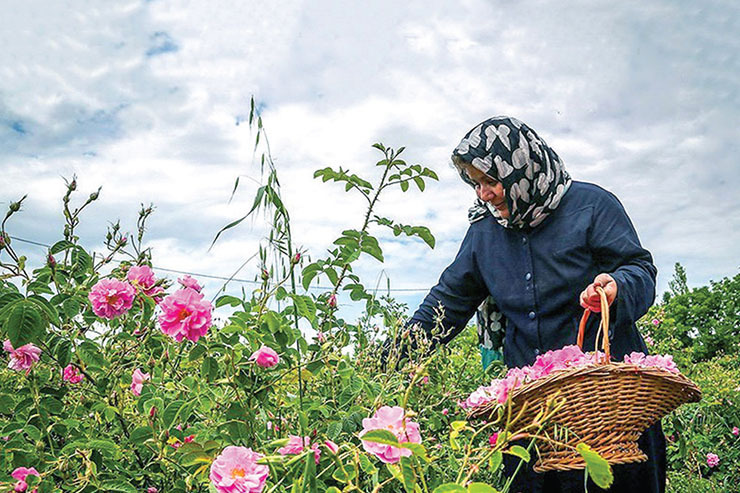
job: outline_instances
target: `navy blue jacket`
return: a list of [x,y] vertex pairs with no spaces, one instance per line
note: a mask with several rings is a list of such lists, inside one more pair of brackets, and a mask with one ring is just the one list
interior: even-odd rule
[[[654,301],[656,269],[650,253],[641,246],[633,225],[616,197],[596,185],[574,181],[555,212],[534,229],[525,232],[504,228],[490,215],[470,226],[454,261],[444,272],[408,323],[418,323],[427,330],[431,330],[435,308],[441,303],[445,310],[443,343],[449,341],[463,329],[483,299],[490,293],[507,319],[505,362],[509,368],[531,364],[539,353],[575,343],[579,319],[583,312],[578,295],[601,273],[610,273],[618,285],[618,296],[612,307],[612,355],[619,360],[632,351],[647,351],[646,347],[636,328],[635,321],[644,314]],[[584,344],[584,350],[593,350],[599,316],[592,316]]]
[[[641,246],[635,230],[623,207],[614,195],[593,184],[574,181],[557,209],[537,227],[528,231],[503,228],[491,215],[471,224],[453,263],[444,271],[408,324],[418,323],[428,332],[433,328],[434,310],[441,303],[445,309],[444,332],[437,342],[446,343],[463,329],[483,299],[490,293],[507,320],[503,359],[509,368],[532,364],[539,353],[576,343],[578,324],[584,309],[579,305],[579,294],[601,273],[609,273],[618,285],[617,297],[610,310],[611,320],[610,339],[613,358],[618,361],[634,350],[647,353],[646,345],[637,330],[635,321],[644,315],[654,301],[656,269],[650,253]],[[660,425],[656,425],[643,434],[639,444],[650,460],[646,463],[615,467],[615,483],[610,492],[659,493],[665,490],[665,442]],[[535,474],[530,468],[521,473],[513,485],[512,492],[583,492],[583,472]],[[599,316],[591,315],[586,333],[584,351],[593,351]],[[509,463],[506,470],[511,474],[514,464]],[[588,491],[602,491],[592,484]]]

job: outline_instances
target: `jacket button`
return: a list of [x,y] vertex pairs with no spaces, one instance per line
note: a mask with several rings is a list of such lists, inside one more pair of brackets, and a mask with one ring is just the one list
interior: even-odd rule
[[531,320],[535,319],[536,315],[534,311],[530,311],[528,315]]
[[535,355],[539,355],[540,354],[540,350],[537,348],[535,348],[533,352],[534,352]]
[[526,244],[527,243],[527,239],[526,237],[522,237],[522,243]]
[[531,273],[527,273],[525,276],[525,278],[528,282],[532,277]]

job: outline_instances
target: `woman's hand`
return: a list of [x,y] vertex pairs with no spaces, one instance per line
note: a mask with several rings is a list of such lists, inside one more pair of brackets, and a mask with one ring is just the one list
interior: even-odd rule
[[602,273],[597,276],[594,280],[580,295],[580,302],[581,306],[593,312],[600,312],[601,310],[600,297],[596,290],[597,285],[604,289],[607,299],[608,304],[611,305],[616,298],[618,289],[616,281],[608,274]]

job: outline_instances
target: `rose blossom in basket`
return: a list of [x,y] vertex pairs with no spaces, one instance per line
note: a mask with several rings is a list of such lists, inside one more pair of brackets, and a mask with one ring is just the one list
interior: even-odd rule
[[[397,406],[383,406],[377,410],[371,418],[364,418],[362,422],[363,430],[360,434],[360,438],[370,430],[388,430],[398,439],[399,443],[422,443],[418,424],[406,417],[404,409]],[[411,450],[362,440],[363,448],[368,452],[373,454],[385,463],[397,463],[401,456],[411,456]]]
[[112,319],[129,311],[132,306],[135,293],[135,289],[131,284],[115,279],[100,279],[91,289],[88,298],[91,303],[93,312],[99,317],[107,319]]
[[196,343],[199,338],[205,335],[211,324],[212,304],[206,300],[202,294],[191,288],[183,288],[165,297],[160,306],[164,312],[158,318],[162,332],[174,338],[178,343],[185,338]]
[[30,343],[21,346],[14,350],[10,340],[5,340],[3,344],[3,349],[9,353],[9,357],[8,368],[18,371],[26,370],[26,375],[28,375],[34,363],[40,360],[41,349]]
[[631,354],[625,355],[624,360],[625,363],[637,365],[644,367],[657,367],[673,373],[680,373],[671,355],[648,355],[638,352],[632,352]]
[[262,493],[270,468],[266,465],[257,464],[257,460],[264,456],[247,447],[235,446],[227,446],[211,465],[209,478],[216,490],[220,493]]

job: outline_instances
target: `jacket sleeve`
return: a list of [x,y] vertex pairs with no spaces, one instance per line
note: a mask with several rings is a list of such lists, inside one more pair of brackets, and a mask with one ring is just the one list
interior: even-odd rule
[[[448,342],[464,329],[467,323],[485,297],[489,294],[477,267],[474,237],[475,233],[469,228],[454,262],[443,271],[437,284],[430,291],[420,306],[407,323],[407,328],[417,324],[422,327],[434,345]],[[441,330],[435,333],[435,323],[440,306],[444,315],[441,319]]]
[[657,271],[650,253],[642,247],[634,228],[622,205],[615,196],[608,192],[594,212],[589,241],[596,261],[601,272],[609,273],[616,281],[618,289],[616,299],[612,306],[613,327],[630,327],[645,314],[655,300],[655,282]]

